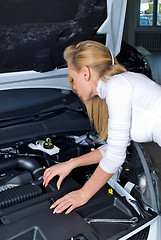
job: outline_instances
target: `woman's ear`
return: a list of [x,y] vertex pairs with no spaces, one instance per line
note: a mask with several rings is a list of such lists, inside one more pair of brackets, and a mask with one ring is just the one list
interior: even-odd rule
[[82,69],[82,74],[84,79],[88,81],[90,78],[90,70],[87,66],[83,66]]

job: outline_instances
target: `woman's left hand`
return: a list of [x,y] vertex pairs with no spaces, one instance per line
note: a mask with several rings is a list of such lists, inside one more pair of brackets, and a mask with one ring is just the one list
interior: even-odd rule
[[101,169],[101,168],[98,164],[98,166],[93,174],[90,178],[84,185],[81,189],[74,191],[71,192],[59,199],[53,204],[50,207],[54,209],[53,213],[60,213],[66,210],[65,214],[67,214],[71,212],[72,210],[85,204],[86,204],[93,195],[108,181],[113,174],[114,173],[108,173]]
[[69,213],[76,208],[85,204],[90,200],[83,194],[82,189],[74,191],[73,191],[67,194],[63,197],[59,199],[53,204],[52,204],[50,208],[55,210],[52,212],[55,213],[60,213],[67,209],[68,210],[64,213],[67,214]]

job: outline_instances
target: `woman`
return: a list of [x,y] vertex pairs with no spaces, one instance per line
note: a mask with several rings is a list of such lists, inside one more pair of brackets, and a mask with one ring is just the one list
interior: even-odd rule
[[77,207],[87,203],[92,196],[104,185],[119,168],[125,160],[126,154],[126,149],[131,140],[139,142],[146,142],[153,141],[157,143],[161,146],[161,87],[151,80],[142,74],[129,72],[122,66],[117,61],[109,50],[102,44],[92,41],[85,41],[75,45],[69,46],[64,53],[64,57],[68,65],[68,80],[70,85],[73,90],[84,102],[86,106],[90,120],[94,123],[96,129],[99,134],[99,139],[103,140],[107,139],[107,144],[89,153],[79,157],[71,159],[69,161],[55,165],[47,169],[44,174],[44,185],[47,186],[49,182],[54,176],[58,175],[59,179],[57,183],[57,188],[59,189],[63,180],[74,168],[92,164],[99,163],[94,173],[81,189],[71,192],[58,200],[50,207],[54,209],[54,213],[60,213],[65,210],[67,214]]

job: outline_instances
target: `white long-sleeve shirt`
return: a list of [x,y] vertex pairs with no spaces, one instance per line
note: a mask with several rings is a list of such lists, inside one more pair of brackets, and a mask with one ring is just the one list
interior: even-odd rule
[[114,173],[117,171],[124,161],[126,156],[126,149],[132,139],[137,142],[148,142],[153,141],[157,143],[161,146],[161,86],[142,74],[129,72],[125,72],[111,77],[106,83],[100,79],[98,83],[97,88],[98,95],[101,99],[105,99],[108,107],[109,114],[108,127],[108,131],[107,144],[99,148],[102,154],[102,158],[99,164],[101,168],[105,171],[109,173]]

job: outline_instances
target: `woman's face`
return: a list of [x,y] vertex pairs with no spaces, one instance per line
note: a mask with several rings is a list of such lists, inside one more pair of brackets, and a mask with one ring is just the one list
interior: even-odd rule
[[[84,101],[88,101],[92,99],[93,97],[97,95],[97,93],[96,89],[98,81],[96,82],[93,80],[96,76],[96,72],[94,75],[92,70],[92,74],[91,75],[91,70],[87,67],[82,67],[81,71],[80,72],[76,72],[71,65],[68,65],[68,72],[69,76],[73,79],[73,87],[74,89],[77,93],[79,97],[83,98]],[[98,79],[99,81],[99,78]]]

